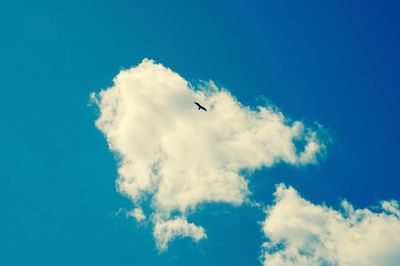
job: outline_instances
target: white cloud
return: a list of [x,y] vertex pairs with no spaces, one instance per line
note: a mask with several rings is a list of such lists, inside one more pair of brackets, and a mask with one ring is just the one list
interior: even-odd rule
[[157,222],[155,226],[153,234],[157,242],[157,246],[160,251],[164,251],[168,247],[168,243],[173,239],[177,237],[192,237],[196,242],[202,239],[207,237],[203,227],[190,223],[183,217],[179,217],[171,220]]
[[[290,122],[277,110],[269,106],[251,109],[240,104],[227,90],[216,87],[213,82],[205,83],[198,91],[191,87],[185,79],[164,66],[146,59],[138,66],[122,71],[115,77],[113,86],[91,96],[100,108],[100,116],[96,122],[97,127],[104,133],[110,148],[120,158],[117,183],[118,190],[132,200],[136,207],[149,200],[151,207],[150,216],[155,225],[155,230],[161,226],[167,224],[178,214],[186,223],[180,223],[180,230],[162,230],[156,234],[156,241],[164,241],[165,247],[175,234],[189,236],[198,239],[199,233],[186,220],[189,213],[195,210],[196,206],[201,203],[220,202],[236,205],[241,205],[249,193],[246,178],[240,174],[241,170],[255,170],[264,166],[269,167],[278,162],[300,165],[316,162],[316,156],[324,148],[313,131],[307,128],[299,121]],[[205,112],[196,109],[194,101],[202,103],[209,111]],[[303,147],[296,149],[296,143],[304,143]],[[158,234],[171,234],[163,237]],[[164,246],[158,242],[159,248]]]
[[400,265],[400,219],[397,201],[384,201],[379,208],[372,209],[354,209],[352,205],[346,201],[342,201],[342,210],[335,210],[323,205],[316,205],[304,199],[291,187],[287,188],[283,185],[279,185],[275,194],[275,204],[268,208],[266,219],[263,224],[263,231],[268,239],[263,248],[263,260],[265,266],[306,265]]
[[146,218],[146,217],[142,209],[143,208],[138,207],[136,208],[135,208],[129,212],[128,213],[129,216],[131,216],[136,219],[137,222],[141,222],[145,220]]

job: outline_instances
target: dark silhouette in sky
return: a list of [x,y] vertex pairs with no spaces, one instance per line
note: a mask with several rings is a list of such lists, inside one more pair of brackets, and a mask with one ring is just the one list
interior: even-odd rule
[[197,102],[193,102],[197,105],[198,109],[199,110],[203,110],[207,112],[207,109],[201,105]]

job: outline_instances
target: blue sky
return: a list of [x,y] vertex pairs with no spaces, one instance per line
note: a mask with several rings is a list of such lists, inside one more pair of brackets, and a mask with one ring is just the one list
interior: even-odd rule
[[318,164],[298,168],[285,165],[280,165],[257,172],[250,178],[250,187],[256,200],[271,204],[275,185],[282,182],[292,186],[313,203],[337,207],[341,199],[345,198],[360,209],[386,199],[399,199],[399,154],[398,97],[400,61],[399,4],[395,1],[336,1],[297,3],[290,1],[232,1],[228,4],[214,1],[83,1],[15,1],[1,4],[0,13],[2,97],[1,157],[2,165],[0,202],[3,215],[0,221],[0,265],[259,265],[260,246],[264,240],[258,222],[266,218],[262,212],[245,206],[239,207],[217,204],[202,206],[191,218],[207,229],[208,239],[195,244],[189,239],[174,240],[167,252],[159,254],[155,247],[151,227],[141,227],[123,215],[114,216],[119,208],[131,209],[132,203],[115,190],[117,164],[102,134],[93,124],[99,115],[93,106],[88,106],[89,94],[112,85],[112,80],[121,69],[137,65],[144,58],[150,58],[171,68],[191,82],[212,79],[220,86],[226,87],[245,105],[258,105],[257,96],[264,95],[289,117],[311,124],[315,121],[323,125],[332,140],[325,159]]

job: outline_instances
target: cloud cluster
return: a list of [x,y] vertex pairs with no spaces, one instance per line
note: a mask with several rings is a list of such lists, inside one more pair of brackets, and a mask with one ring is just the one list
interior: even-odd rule
[[[159,250],[165,250],[170,240],[178,236],[188,236],[197,241],[207,236],[203,228],[187,221],[188,216],[200,204],[205,203],[220,202],[235,205],[241,205],[249,193],[246,179],[242,174],[244,170],[250,172],[263,167],[269,167],[279,162],[295,165],[302,165],[316,162],[317,157],[323,148],[314,131],[305,127],[301,121],[291,122],[275,109],[269,106],[259,106],[254,109],[243,106],[227,90],[218,88],[212,82],[204,83],[201,88],[195,89],[177,73],[151,60],[146,59],[138,66],[122,71],[115,77],[113,85],[97,94],[91,94],[93,99],[99,107],[100,115],[96,122],[97,127],[104,133],[110,148],[119,158],[117,186],[119,191],[131,199],[136,209],[130,214],[139,221],[150,219],[154,226],[154,234]],[[207,108],[208,112],[198,111],[194,104],[195,100]],[[150,213],[145,213],[139,208],[145,203],[150,203]]]
[[263,224],[263,231],[268,240],[263,247],[263,260],[265,266],[308,265],[400,265],[400,214],[398,202],[394,201],[383,201],[379,207],[372,209],[354,209],[350,203],[343,201],[341,210],[337,210],[321,205],[316,205],[304,199],[291,187],[279,185],[275,193],[275,204],[268,208],[266,219]]

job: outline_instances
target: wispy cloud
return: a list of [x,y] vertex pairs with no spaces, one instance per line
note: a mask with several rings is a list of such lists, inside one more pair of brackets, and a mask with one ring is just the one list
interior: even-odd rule
[[[100,116],[96,122],[97,127],[104,133],[110,148],[119,158],[117,186],[119,191],[131,199],[137,209],[145,202],[150,202],[150,213],[145,214],[140,208],[131,213],[139,221],[150,218],[154,225],[154,235],[160,250],[166,249],[170,240],[177,236],[189,236],[198,241],[206,236],[203,228],[188,222],[188,215],[201,203],[221,202],[240,206],[249,194],[246,178],[241,174],[242,170],[255,170],[264,166],[269,167],[280,161],[294,165],[302,165],[316,162],[317,155],[324,149],[313,130],[305,127],[301,121],[290,122],[275,108],[268,106],[259,106],[253,109],[243,106],[228,90],[219,88],[212,82],[205,83],[197,90],[178,74],[160,64],[146,59],[138,66],[122,71],[115,77],[113,86],[91,96],[100,108]],[[194,104],[196,100],[207,108],[208,112],[198,111]],[[297,143],[304,143],[301,147]]]
[[177,237],[192,237],[196,242],[206,237],[206,235],[203,227],[197,226],[193,223],[189,223],[185,218],[180,217],[164,221],[160,221],[156,223],[153,234],[157,242],[157,246],[160,251],[164,250],[168,247],[168,243],[172,240]]
[[342,210],[335,210],[323,205],[316,205],[304,199],[291,187],[286,187],[282,184],[277,187],[275,194],[275,203],[267,209],[267,216],[263,224],[263,231],[268,240],[263,247],[263,261],[265,266],[306,265],[400,265],[400,220],[398,204],[396,201],[383,201],[379,207],[372,209],[355,209],[348,201],[342,201]]

